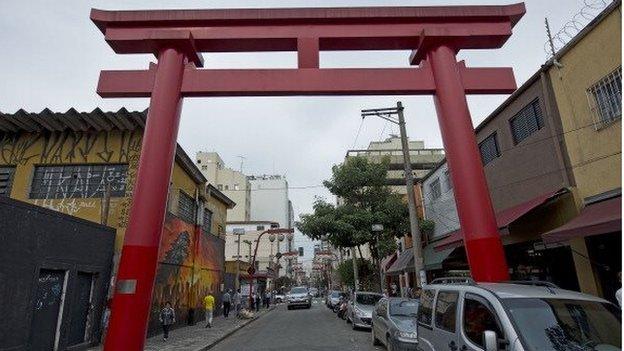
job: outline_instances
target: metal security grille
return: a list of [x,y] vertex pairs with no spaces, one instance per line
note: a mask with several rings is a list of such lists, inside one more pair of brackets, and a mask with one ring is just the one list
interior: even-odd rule
[[204,209],[203,214],[203,220],[202,229],[205,234],[209,234],[211,233],[212,221],[212,217],[213,213],[209,210],[208,209]]
[[195,216],[195,203],[194,198],[181,191],[180,190],[180,194],[178,202],[178,216],[187,222],[192,223],[196,223]]
[[500,156],[500,152],[498,144],[496,132],[491,134],[479,144],[479,148],[482,160],[484,166],[496,158]]
[[518,144],[519,143],[543,127],[543,117],[539,102],[539,99],[535,99],[516,114],[510,121],[514,144]]
[[30,198],[35,199],[92,198],[103,198],[107,184],[110,184],[111,197],[121,197],[125,196],[127,181],[128,164],[113,164],[101,165],[87,164],[84,165],[36,166],[31,188]]
[[598,129],[614,121],[620,120],[622,115],[621,66],[603,78],[587,90],[587,95],[595,126]]
[[6,197],[10,196],[13,178],[14,173],[15,171],[15,167],[0,167],[0,196]]

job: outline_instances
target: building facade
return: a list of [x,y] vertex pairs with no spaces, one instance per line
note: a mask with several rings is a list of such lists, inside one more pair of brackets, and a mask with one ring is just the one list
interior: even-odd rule
[[[476,128],[477,140],[512,278],[550,280],[563,287],[598,295],[613,300],[617,284],[616,274],[621,270],[621,116],[621,32],[620,1],[611,4],[593,21],[573,39]],[[426,217],[434,221],[436,227],[430,244],[425,250],[426,264],[435,266],[431,273],[466,270],[462,238],[461,226],[457,219],[452,186],[444,187],[448,175],[445,161],[423,178],[422,184]]]
[[238,171],[225,167],[224,162],[217,152],[198,152],[196,155],[196,164],[202,173],[206,178],[208,183],[213,185],[236,203],[236,206],[228,211],[228,219],[232,221],[249,221],[251,208],[251,187],[246,175]]
[[[0,193],[6,196],[115,228],[115,251],[113,273],[118,262],[129,217],[133,188],[139,161],[146,112],[129,112],[124,109],[114,112],[93,111],[80,113],[72,109],[64,113],[55,113],[47,109],[39,113],[28,113],[21,110],[14,114],[0,114]],[[160,250],[159,262],[154,289],[149,333],[159,331],[157,313],[165,301],[171,301],[181,321],[186,321],[189,315],[193,317],[193,310],[201,307],[200,297],[208,291],[217,292],[222,281],[226,211],[235,204],[216,189],[207,192],[206,180],[183,150],[178,145],[170,186],[166,217]]]

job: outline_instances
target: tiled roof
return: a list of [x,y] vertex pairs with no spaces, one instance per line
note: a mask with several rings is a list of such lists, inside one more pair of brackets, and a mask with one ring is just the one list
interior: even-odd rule
[[72,108],[63,113],[53,112],[47,108],[38,113],[25,112],[22,108],[13,114],[0,113],[0,132],[12,132],[25,131],[29,132],[50,131],[62,131],[66,130],[79,131],[86,131],[90,130],[99,131],[107,131],[115,129],[120,130],[132,130],[145,127],[145,123],[147,110],[141,112],[137,111],[130,112],[123,107],[116,112],[103,112],[101,109],[97,108],[90,112],[79,112]]

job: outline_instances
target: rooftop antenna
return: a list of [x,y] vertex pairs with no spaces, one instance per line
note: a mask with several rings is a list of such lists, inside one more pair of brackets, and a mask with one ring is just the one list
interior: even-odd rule
[[240,158],[240,173],[243,173],[243,167],[244,161],[246,158],[245,156],[241,155],[237,155],[236,157]]

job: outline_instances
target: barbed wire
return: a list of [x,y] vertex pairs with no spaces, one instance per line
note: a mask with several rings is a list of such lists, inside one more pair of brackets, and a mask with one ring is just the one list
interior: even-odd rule
[[563,25],[560,30],[552,34],[552,44],[551,42],[551,38],[548,38],[544,44],[544,50],[549,58],[555,53],[561,49],[584,28],[604,9],[613,1],[611,0],[583,0],[583,6],[572,18]]

